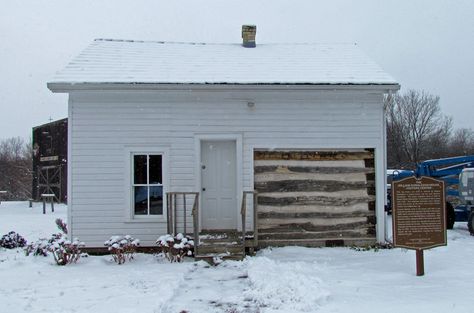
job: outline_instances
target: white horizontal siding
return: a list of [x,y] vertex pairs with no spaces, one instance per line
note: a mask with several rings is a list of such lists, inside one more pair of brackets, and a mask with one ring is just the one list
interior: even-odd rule
[[[243,143],[242,190],[253,190],[253,148],[260,148],[370,148],[383,149],[381,94],[358,91],[303,91],[295,92],[290,90],[282,92],[177,92],[79,92],[71,94],[71,183],[71,215],[73,236],[77,236],[89,246],[101,246],[108,237],[118,234],[129,234],[140,239],[144,245],[153,245],[157,237],[166,231],[166,222],[126,222],[130,206],[127,202],[127,180],[125,151],[134,146],[169,147],[169,182],[168,191],[196,191],[196,172],[195,137],[199,135],[216,134],[240,134]],[[189,231],[192,220],[190,213],[192,202],[189,196],[187,218]],[[249,209],[247,230],[252,228],[252,213]],[[254,109],[247,106],[248,100],[256,103]],[[177,212],[181,222],[183,213]]]

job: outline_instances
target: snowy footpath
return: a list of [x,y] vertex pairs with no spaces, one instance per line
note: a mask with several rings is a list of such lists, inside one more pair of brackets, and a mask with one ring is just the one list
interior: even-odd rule
[[[52,257],[27,257],[21,249],[13,250],[0,249],[0,312],[114,312],[161,312],[165,313],[220,312],[234,313],[243,312],[413,312],[419,313],[426,312],[473,312],[474,278],[474,237],[470,236],[465,223],[457,223],[454,230],[448,231],[448,246],[425,251],[425,277],[415,277],[415,252],[399,249],[373,251],[358,251],[348,248],[310,248],[292,247],[268,249],[259,252],[256,257],[247,257],[243,262],[229,261],[214,267],[202,262],[189,261],[179,264],[171,264],[156,256],[143,254],[138,254],[135,259],[120,266],[114,263],[110,256],[91,256],[81,259],[78,263],[62,267],[56,266]],[[36,204],[31,209],[26,202],[1,202],[0,207],[0,236],[14,229],[30,242],[57,231],[54,221],[57,217],[65,219],[66,207],[57,205],[55,213],[42,214],[41,204]]]

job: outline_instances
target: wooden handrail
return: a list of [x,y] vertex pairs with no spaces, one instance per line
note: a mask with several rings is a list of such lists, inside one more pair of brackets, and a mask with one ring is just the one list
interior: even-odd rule
[[196,193],[194,202],[192,210],[193,220],[194,241],[194,254],[198,256],[198,251],[200,242],[199,237],[199,193]]
[[177,215],[177,204],[178,196],[181,195],[183,196],[183,223],[184,235],[187,236],[187,222],[186,218],[187,210],[187,206],[186,195],[194,195],[194,202],[192,207],[191,212],[193,216],[193,225],[194,247],[194,252],[196,256],[198,254],[199,238],[198,234],[199,232],[199,192],[167,192],[166,195],[167,199],[168,227],[168,234],[176,235],[178,226]]
[[187,221],[186,217],[187,213],[187,203],[186,196],[190,195],[194,195],[194,201],[192,209],[193,216],[198,210],[199,202],[199,192],[167,192],[166,195],[167,201],[167,205],[168,233],[174,235],[178,232],[178,225],[177,212],[178,204],[177,206],[178,200],[178,196],[182,196],[183,206],[183,231],[184,235],[187,235]]
[[[178,224],[177,218],[178,196],[183,195],[183,211],[185,216],[187,212],[187,201],[186,196],[190,195],[194,195],[194,202],[191,211],[193,218],[194,251],[195,255],[198,255],[198,251],[200,242],[199,235],[199,192],[167,192],[166,195],[167,199],[168,225],[168,233],[176,236]],[[242,247],[244,255],[245,253],[246,223],[247,205],[247,194],[253,194],[253,215],[254,221],[253,220],[254,246],[257,246],[258,242],[258,229],[257,225],[258,209],[258,193],[255,191],[243,191],[241,207],[242,229]],[[183,219],[184,233],[187,234],[187,226],[186,215]]]
[[245,245],[246,227],[246,198],[247,192],[243,192],[241,208],[242,227],[242,243],[243,255],[245,255]]

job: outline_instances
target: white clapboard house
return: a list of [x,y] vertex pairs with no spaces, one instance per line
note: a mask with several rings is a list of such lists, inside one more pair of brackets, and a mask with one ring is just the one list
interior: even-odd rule
[[386,153],[383,96],[399,89],[398,83],[365,55],[356,44],[258,44],[254,47],[254,27],[243,29],[244,43],[228,44],[189,43],[96,39],[47,84],[52,92],[69,94],[68,175],[68,220],[72,235],[81,239],[90,248],[101,247],[110,236],[129,234],[141,240],[143,246],[154,246],[158,236],[168,233],[186,232],[190,236],[200,236],[198,254],[242,251],[242,231],[246,231],[248,248],[289,245],[324,246],[366,244],[384,241],[384,221]]

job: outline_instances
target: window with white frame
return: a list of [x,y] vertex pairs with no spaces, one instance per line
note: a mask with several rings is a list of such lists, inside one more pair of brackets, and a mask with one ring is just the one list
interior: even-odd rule
[[134,216],[145,216],[150,215],[152,216],[163,215],[163,154],[153,154],[138,153],[133,154],[132,167],[132,199]]

